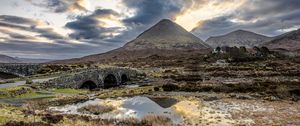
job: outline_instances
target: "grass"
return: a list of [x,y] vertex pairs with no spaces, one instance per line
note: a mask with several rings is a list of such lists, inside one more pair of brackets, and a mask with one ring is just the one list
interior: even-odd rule
[[50,91],[54,93],[69,94],[77,94],[86,93],[89,91],[77,89],[66,88],[62,88],[64,89],[53,89]]
[[153,91],[153,86],[146,86],[144,87],[140,87],[128,89],[124,88],[118,89],[111,89],[100,91],[102,92],[95,95],[99,98],[105,99],[103,98],[113,98],[117,97],[132,96],[138,95],[145,94],[149,93]]
[[91,113],[97,115],[110,112],[114,110],[115,108],[113,106],[105,105],[87,105],[89,106],[85,106],[77,110],[80,112],[87,113]]
[[15,96],[21,95],[32,92],[32,88],[24,86],[17,86],[19,87],[5,88],[1,88],[0,91],[0,98],[4,98],[17,97]]
[[0,119],[0,125],[4,125],[6,122],[11,121],[20,121],[29,122],[40,121],[40,118],[38,117],[33,117],[33,115],[29,115],[26,117],[24,117],[24,115],[22,111],[23,108],[11,106],[10,105],[0,104],[0,114],[1,112]]
[[31,92],[23,94],[22,94],[15,97],[16,98],[30,98],[39,96],[43,96],[44,94],[39,93],[35,92]]
[[0,83],[1,84],[14,83],[15,81],[16,80],[11,80],[13,79],[1,82]]

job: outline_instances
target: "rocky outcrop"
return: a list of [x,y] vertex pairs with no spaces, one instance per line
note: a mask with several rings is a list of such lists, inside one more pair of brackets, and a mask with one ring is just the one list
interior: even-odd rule
[[37,64],[7,64],[3,63],[5,64],[0,64],[0,72],[7,73],[19,76],[27,76],[35,74],[42,66],[43,65]]

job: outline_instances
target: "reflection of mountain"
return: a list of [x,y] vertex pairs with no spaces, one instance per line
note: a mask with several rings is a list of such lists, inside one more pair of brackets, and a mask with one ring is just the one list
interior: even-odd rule
[[206,41],[207,44],[213,47],[224,46],[231,46],[229,47],[235,46],[239,47],[241,46],[250,47],[257,46],[267,41],[271,40],[271,38],[269,37],[258,34],[251,32],[243,30],[238,30],[221,36],[211,37],[208,39]]
[[0,63],[43,63],[51,61],[52,60],[46,59],[36,59],[20,58],[16,58],[4,55],[1,55],[0,53]]

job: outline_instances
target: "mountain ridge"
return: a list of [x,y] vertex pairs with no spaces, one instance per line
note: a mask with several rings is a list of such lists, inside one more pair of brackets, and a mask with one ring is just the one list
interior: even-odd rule
[[45,63],[51,61],[50,59],[37,59],[23,58],[13,57],[1,54],[0,55],[0,63]]
[[274,39],[263,44],[260,46],[265,46],[271,49],[284,49],[290,51],[300,51],[300,29],[296,29],[298,30],[291,31],[287,33],[285,33],[274,38]]
[[250,47],[258,46],[259,45],[272,39],[272,37],[265,36],[260,34],[249,31],[238,29],[240,30],[236,30],[223,35],[217,36],[209,37],[205,42],[212,47],[225,46],[235,46],[239,47],[244,46],[249,48]]

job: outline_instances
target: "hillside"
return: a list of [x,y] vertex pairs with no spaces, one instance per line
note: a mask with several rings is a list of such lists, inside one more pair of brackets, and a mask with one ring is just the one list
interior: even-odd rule
[[131,50],[144,49],[205,49],[210,47],[206,44],[200,39],[195,36],[191,33],[187,31],[183,28],[177,24],[167,19],[164,19],[160,21],[155,25],[141,34],[135,39],[126,44],[123,48]]
[[210,37],[210,38],[206,40],[206,43],[212,47],[225,46],[230,46],[230,47],[234,46],[241,47],[241,46],[250,47],[257,46],[272,39],[272,38],[262,35],[248,31],[242,30],[237,30],[221,36]]

